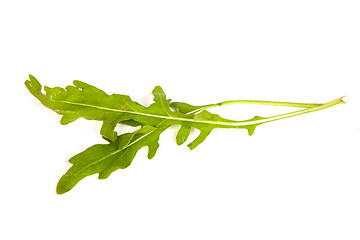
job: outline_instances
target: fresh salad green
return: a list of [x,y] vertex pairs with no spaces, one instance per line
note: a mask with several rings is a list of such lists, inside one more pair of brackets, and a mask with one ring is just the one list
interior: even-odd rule
[[[109,142],[105,144],[97,144],[76,155],[68,161],[73,165],[60,179],[57,186],[57,193],[62,194],[69,191],[81,180],[87,176],[99,173],[99,179],[104,179],[117,169],[124,169],[129,166],[140,148],[148,146],[148,159],[153,158],[159,146],[158,142],[160,134],[172,125],[181,125],[176,137],[176,143],[180,145],[186,142],[192,128],[198,129],[201,133],[187,146],[192,150],[204,141],[214,128],[240,128],[247,129],[249,136],[253,134],[256,127],[261,124],[321,110],[344,102],[341,97],[325,104],[317,104],[282,102],[246,100],[236,100],[200,106],[195,106],[180,102],[172,102],[168,99],[160,86],[156,86],[153,90],[154,102],[148,108],[131,100],[130,96],[118,94],[108,95],[103,91],[93,86],[77,80],[73,82],[74,86],[69,86],[65,88],[55,87],[44,87],[45,93],[42,92],[42,85],[31,74],[25,84],[30,93],[40,101],[44,106],[53,110],[62,116],[60,124],[68,124],[80,118],[91,120],[103,121],[100,133],[103,138]],[[211,113],[207,109],[228,104],[256,104],[304,108],[300,110],[270,117],[264,117],[256,116],[251,119],[243,121],[236,121],[223,118],[216,114]],[[119,135],[114,130],[118,124],[141,127],[133,132]]]

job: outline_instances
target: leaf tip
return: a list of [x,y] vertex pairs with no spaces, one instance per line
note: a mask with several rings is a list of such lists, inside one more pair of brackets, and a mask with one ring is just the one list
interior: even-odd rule
[[163,89],[158,85],[156,86],[155,87],[152,92],[153,94],[156,93],[164,93]]
[[59,195],[61,195],[71,190],[78,182],[79,181],[74,180],[72,174],[68,172],[66,172],[60,179],[56,187],[56,193]]
[[42,87],[42,85],[40,83],[33,75],[29,74],[29,80],[26,80],[25,82],[25,86],[26,84],[27,88],[31,87],[36,89],[37,91],[41,91]]
[[[251,136],[254,134],[255,128],[261,124],[262,124],[261,121],[260,123],[256,123],[249,125],[248,125],[245,127],[248,131],[248,135]],[[249,120],[250,121],[255,121],[264,119],[263,117],[259,116],[255,116],[255,117]]]
[[73,85],[78,88],[80,89],[89,88],[93,87],[93,86],[89,84],[79,80],[73,80]]
[[43,105],[47,106],[47,100],[46,98],[42,92],[42,86],[38,80],[33,76],[30,73],[29,75],[29,80],[27,80],[25,81],[25,85],[29,92],[40,101]]
[[194,145],[190,143],[187,145],[190,150],[192,150],[197,146],[192,146]]
[[247,127],[248,133],[248,135],[251,136],[253,135],[255,130],[256,126],[252,126],[248,128]]
[[64,114],[60,121],[61,126],[62,125],[66,125],[72,122],[73,122],[79,118],[79,115],[75,114]]
[[59,181],[59,183],[57,185],[56,189],[56,193],[59,195],[61,195],[71,190],[71,188],[69,188],[65,185],[61,183],[61,181]]

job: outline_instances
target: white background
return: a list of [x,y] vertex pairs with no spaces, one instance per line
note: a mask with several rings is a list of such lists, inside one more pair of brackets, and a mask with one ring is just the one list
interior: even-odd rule
[[[360,239],[360,131],[359,103],[360,55],[360,1],[184,1],[5,1],[0,2],[1,139],[0,210],[0,239],[302,239]],[[160,149],[152,161],[147,160],[145,148],[139,151],[133,163],[128,169],[115,171],[107,180],[99,181],[96,175],[84,179],[71,191],[63,195],[56,195],[55,188],[58,180],[70,166],[67,159],[94,144],[103,142],[99,136],[100,123],[82,120],[63,126],[59,124],[60,116],[44,107],[28,92],[23,84],[29,74],[33,74],[43,85],[64,87],[76,79],[95,85],[109,93],[126,94],[145,105],[151,103],[151,89],[160,84],[170,99],[196,104],[204,104],[235,99],[246,99],[303,102],[327,102],[346,94],[348,103],[318,112],[259,126],[251,138],[242,130],[216,130],[194,151],[175,144],[176,127],[166,131],[160,139]],[[255,115],[268,116],[293,110],[289,108],[250,106],[228,106],[213,111],[235,119],[247,119]]]

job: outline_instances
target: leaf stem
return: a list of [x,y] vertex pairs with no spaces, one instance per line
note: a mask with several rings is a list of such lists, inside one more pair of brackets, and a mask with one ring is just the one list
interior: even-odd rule
[[229,101],[225,101],[213,104],[204,105],[204,106],[191,112],[187,113],[188,114],[194,114],[206,109],[227,105],[238,104],[254,104],[259,105],[278,106],[294,107],[305,108],[310,108],[320,106],[323,104],[307,103],[302,103],[286,102],[270,101],[250,100],[231,100]]
[[318,111],[323,109],[328,108],[335,105],[345,103],[342,99],[344,98],[342,97],[341,97],[330,102],[301,110],[275,116],[257,120],[253,120],[243,121],[244,125],[260,124],[264,123],[278,120],[296,116],[312,112]]

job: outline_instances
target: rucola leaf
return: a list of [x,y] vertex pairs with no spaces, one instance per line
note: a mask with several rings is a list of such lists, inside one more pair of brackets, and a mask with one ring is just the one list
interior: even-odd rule
[[114,130],[118,123],[122,123],[132,125],[147,125],[155,127],[167,127],[173,125],[182,125],[183,127],[177,142],[179,144],[186,140],[183,129],[188,129],[192,127],[200,129],[200,136],[188,145],[192,150],[201,143],[209,134],[214,128],[244,128],[249,129],[249,126],[242,121],[235,121],[222,118],[205,110],[195,114],[180,110],[173,111],[170,107],[171,100],[167,99],[165,94],[160,86],[156,86],[152,92],[154,96],[154,103],[147,107],[145,107],[136,102],[132,101],[130,97],[126,95],[116,94],[108,95],[103,91],[93,86],[77,80],[73,82],[74,86],[68,86],[64,89],[59,87],[51,88],[44,86],[46,94],[41,93],[42,88],[41,84],[32,76],[25,83],[30,92],[45,106],[62,115],[61,124],[68,124],[82,117],[89,120],[98,120],[103,122],[100,132],[102,136],[112,141],[116,140],[117,135]]
[[148,157],[149,159],[153,158],[159,146],[158,142],[159,136],[166,128],[156,128],[149,126],[145,126],[131,133],[126,133],[119,136],[116,141],[105,144],[97,144],[76,155],[68,161],[74,165],[62,176],[57,185],[57,193],[62,194],[72,189],[79,181],[87,176],[99,173],[99,179],[106,179],[114,171],[118,169],[125,169],[130,165],[139,149],[145,146],[148,146]]
[[[189,149],[193,149],[203,142],[214,128],[243,128],[248,130],[249,135],[253,134],[256,127],[261,124],[321,110],[344,102],[340,98],[325,104],[317,104],[247,100],[235,100],[200,106],[195,106],[180,102],[171,102],[166,96],[160,86],[156,86],[152,92],[155,101],[147,108],[134,101],[127,95],[115,94],[109,95],[95,87],[77,80],[73,82],[74,86],[68,86],[64,88],[57,87],[51,88],[44,86],[46,94],[42,93],[42,86],[31,74],[25,84],[29,91],[34,96],[45,106],[62,115],[61,124],[68,124],[80,118],[103,121],[100,133],[109,143],[105,144],[97,144],[76,155],[68,161],[73,165],[61,178],[57,186],[57,193],[62,194],[72,189],[79,181],[87,176],[99,173],[99,179],[106,179],[114,170],[127,168],[133,160],[138,150],[144,146],[148,146],[148,159],[153,158],[159,146],[158,140],[161,133],[172,125],[181,125],[176,137],[176,142],[179,146],[186,141],[192,128],[200,129],[200,133],[195,140],[188,144]],[[251,119],[243,121],[235,121],[223,118],[206,110],[213,107],[221,106],[228,104],[261,104],[266,105],[300,107],[305,109],[270,117],[263,117],[257,116]],[[141,127],[135,132],[118,135],[114,130],[118,123]]]

